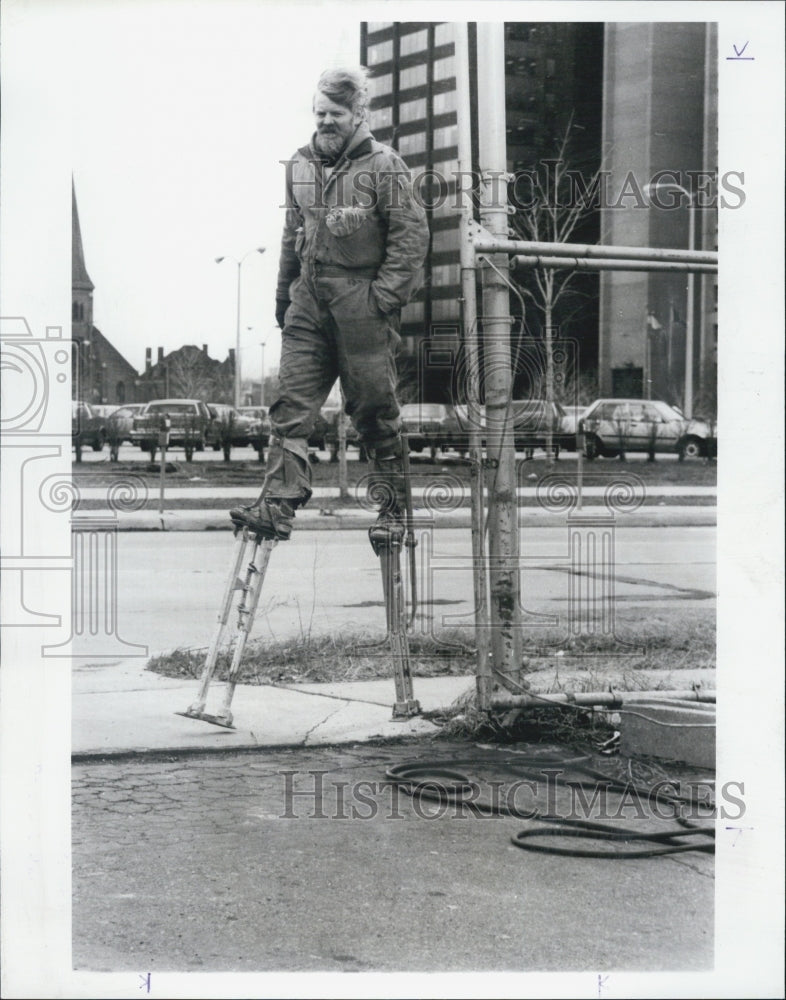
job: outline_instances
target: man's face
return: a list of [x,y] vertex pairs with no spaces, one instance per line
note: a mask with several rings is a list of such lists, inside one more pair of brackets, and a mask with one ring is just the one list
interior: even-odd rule
[[339,153],[360,122],[362,115],[336,103],[322,93],[316,93],[313,106],[317,133],[316,144],[320,152],[333,156]]

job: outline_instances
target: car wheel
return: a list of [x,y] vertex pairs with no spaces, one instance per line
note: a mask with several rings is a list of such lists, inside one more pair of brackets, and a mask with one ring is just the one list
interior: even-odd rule
[[154,443],[148,443],[146,450],[149,452],[151,462],[154,462],[155,460],[157,449],[157,445]]
[[222,446],[221,447],[221,442],[217,441],[212,444],[212,449],[216,452],[220,451]]
[[205,448],[205,442],[203,438],[199,438],[194,449],[198,452],[204,452]]
[[599,441],[595,435],[587,434],[589,435],[585,435],[584,456],[588,461],[594,461],[601,453],[601,449]]
[[119,461],[119,449],[120,445],[118,441],[113,441],[110,445],[110,459],[113,463]]
[[75,442],[75,459],[77,463],[82,463],[82,446],[80,441]]
[[679,452],[679,460],[683,462],[685,458],[698,458],[703,456],[704,452],[704,448],[700,439],[695,437],[688,437],[681,445]]
[[434,446],[430,446],[429,450],[431,462],[435,462],[437,458],[437,448]]
[[186,462],[192,462],[194,449],[192,445],[188,444],[184,448]]
[[339,449],[337,443],[331,443],[329,450],[329,461],[332,463],[336,463],[338,460],[338,455]]
[[94,452],[98,452],[102,451],[105,443],[105,436],[104,432],[100,432],[98,436],[93,440],[92,444],[92,448]]

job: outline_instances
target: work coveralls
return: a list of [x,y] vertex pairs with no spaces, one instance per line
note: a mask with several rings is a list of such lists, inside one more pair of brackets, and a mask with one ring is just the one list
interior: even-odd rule
[[399,408],[396,397],[395,352],[399,343],[400,310],[417,290],[430,236],[424,208],[413,194],[407,167],[395,151],[375,141],[366,124],[361,122],[332,168],[311,142],[287,162],[286,219],[281,248],[277,294],[278,311],[287,300],[279,375],[280,393],[270,410],[272,434],[263,496],[288,499],[293,507],[305,503],[311,494],[307,441],[321,408],[338,376],[344,393],[346,412],[378,469],[401,449]]

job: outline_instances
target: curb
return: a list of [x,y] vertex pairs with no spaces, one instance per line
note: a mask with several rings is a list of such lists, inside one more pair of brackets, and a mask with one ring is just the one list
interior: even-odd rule
[[[184,511],[166,511],[162,514],[145,511],[118,514],[117,527],[119,531],[167,532],[172,531],[230,531],[234,528],[225,511]],[[694,527],[717,526],[717,507],[663,507],[645,508],[616,515],[615,522],[618,527]],[[367,530],[373,522],[373,514],[345,509],[327,513],[316,511],[299,511],[295,528],[304,531]],[[466,509],[423,517],[415,514],[416,526],[442,528],[471,528],[470,510]],[[520,527],[558,527],[567,523],[566,513],[558,514],[536,508],[519,508],[518,522]],[[584,507],[585,515],[606,513],[606,507]]]

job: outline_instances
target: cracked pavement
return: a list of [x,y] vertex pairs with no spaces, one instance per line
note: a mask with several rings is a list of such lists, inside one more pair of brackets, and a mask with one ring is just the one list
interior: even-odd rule
[[703,854],[620,861],[532,854],[513,847],[509,837],[527,825],[523,820],[432,812],[391,787],[384,774],[392,764],[421,759],[454,760],[484,753],[466,744],[422,740],[395,744],[97,759],[73,766],[73,954],[75,969],[145,973],[160,971],[612,970],[695,970],[711,968],[713,960],[713,857]]

